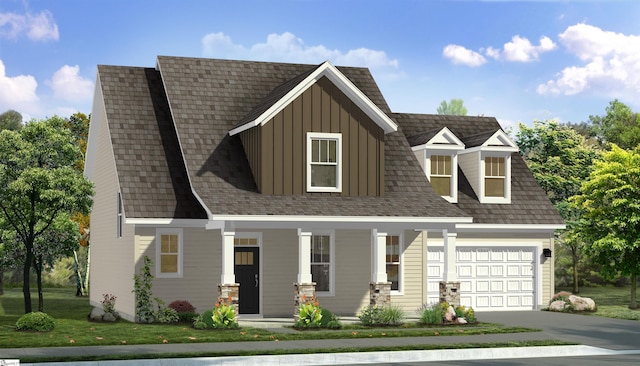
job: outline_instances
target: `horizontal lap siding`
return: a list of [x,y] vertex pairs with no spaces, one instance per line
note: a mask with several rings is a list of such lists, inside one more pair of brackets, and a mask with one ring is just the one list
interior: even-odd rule
[[[187,300],[201,313],[213,307],[217,298],[217,286],[220,282],[221,268],[222,261],[221,256],[221,236],[218,230],[206,230],[202,228],[183,228],[183,278],[156,278],[156,262],[152,267],[152,273],[154,277],[152,291],[154,297],[158,297],[168,304],[176,300]],[[154,263],[156,256],[156,228],[137,228],[136,233],[136,273],[140,273],[143,263],[143,257],[148,256]]]
[[[547,306],[549,302],[555,291],[554,272],[554,257],[546,259],[542,266],[542,286],[541,303],[538,305]],[[556,253],[553,247],[554,242],[553,240],[553,236],[551,233],[550,237],[544,240],[542,247],[551,249],[552,253]]]
[[403,269],[403,274],[402,281],[404,285],[402,295],[392,295],[392,304],[401,306],[405,311],[406,315],[414,315],[416,309],[422,305],[423,301],[423,252],[422,235],[413,231],[405,231],[404,234]]
[[353,315],[369,303],[369,284],[371,280],[371,232],[367,230],[336,230],[335,235],[335,296],[324,296],[318,298],[322,306],[337,314]]
[[263,308],[263,315],[267,317],[270,316],[281,316],[288,317],[292,316],[294,308],[293,305],[294,298],[293,285],[296,282],[298,270],[298,236],[296,230],[263,230],[262,256],[263,260],[262,264]]
[[[91,254],[92,260],[90,270],[90,303],[94,306],[102,307],[100,303],[103,299],[103,294],[112,294],[117,297],[116,308],[125,319],[132,320],[134,313],[134,297],[131,291],[133,287],[133,229],[131,225],[123,225],[122,238],[117,238],[116,218],[118,185],[115,162],[106,118],[103,113],[104,105],[95,106],[91,122],[92,128],[91,133],[98,133],[95,166],[93,180],[95,187],[94,203],[91,214]],[[103,101],[101,94],[96,96],[95,101]],[[100,85],[96,89],[101,90]]]
[[306,193],[306,132],[342,133],[342,193],[333,193],[345,196],[382,196],[384,192],[384,131],[378,126],[327,78],[322,78],[265,124],[245,131],[240,134],[246,154],[259,190],[264,194],[307,194],[322,195],[330,193]]

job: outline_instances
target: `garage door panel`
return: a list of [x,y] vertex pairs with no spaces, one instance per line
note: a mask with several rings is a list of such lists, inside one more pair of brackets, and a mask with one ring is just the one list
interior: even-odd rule
[[[466,247],[458,247],[456,253],[456,266],[458,278],[460,282],[461,304],[479,310],[518,310],[533,309],[535,301],[535,248],[527,247],[522,248],[488,247],[484,248]],[[431,301],[435,302],[439,301],[439,283],[442,279],[444,264],[443,247],[430,247],[428,251],[428,281],[427,298]]]

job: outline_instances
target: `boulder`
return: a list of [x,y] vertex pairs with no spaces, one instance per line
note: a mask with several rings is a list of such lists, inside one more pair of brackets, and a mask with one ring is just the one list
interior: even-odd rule
[[574,311],[596,311],[596,305],[593,299],[590,298],[571,295],[568,299],[572,306]]
[[457,323],[460,324],[466,324],[469,322],[464,318],[460,317],[458,318],[457,319]]
[[445,319],[447,322],[451,322],[455,320],[456,319],[456,315],[455,310],[453,307],[454,306],[449,306],[446,313],[445,314]]
[[90,320],[97,321],[101,321],[103,316],[106,313],[100,308],[94,307],[89,315]]
[[105,313],[102,317],[102,321],[109,322],[114,322],[118,319],[116,317],[113,313]]
[[551,302],[549,306],[549,311],[563,312],[565,308],[566,304],[564,301],[560,300],[556,300],[556,301]]

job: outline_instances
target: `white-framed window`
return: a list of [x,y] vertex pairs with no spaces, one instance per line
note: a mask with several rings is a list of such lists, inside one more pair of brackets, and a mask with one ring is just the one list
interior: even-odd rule
[[183,233],[182,229],[176,228],[158,228],[156,231],[156,277],[161,278],[177,278],[182,277],[183,263]]
[[403,287],[403,265],[402,261],[403,255],[403,250],[402,235],[393,235],[391,234],[386,237],[386,267],[387,279],[391,284],[392,293],[402,293]]
[[429,179],[434,190],[440,195],[450,197],[452,196],[452,182],[453,178],[452,169],[452,157],[449,155],[430,155],[430,170]]
[[342,135],[338,133],[319,133],[309,132],[307,135],[307,191],[312,192],[341,192],[342,182]]
[[116,206],[117,206],[116,227],[116,236],[118,239],[122,237],[123,223],[123,211],[121,193],[117,191],[117,202]]
[[484,160],[484,197],[495,197],[504,198],[506,195],[506,180],[505,157],[486,156]]
[[327,233],[314,233],[311,237],[311,269],[312,281],[316,283],[316,295],[333,295],[334,291],[335,277],[334,272],[335,254],[334,235]]

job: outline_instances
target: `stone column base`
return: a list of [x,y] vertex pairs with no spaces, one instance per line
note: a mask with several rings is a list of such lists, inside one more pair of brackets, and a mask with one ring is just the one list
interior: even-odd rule
[[239,313],[239,283],[234,283],[232,284],[218,284],[218,294],[217,301],[222,304],[228,304],[232,305],[235,309],[235,314],[238,315]]
[[316,282],[312,282],[310,283],[294,283],[294,310],[293,315],[295,321],[299,320],[299,307],[307,301],[316,300],[316,290],[315,292]]
[[376,283],[371,281],[370,286],[370,305],[375,306],[385,306],[390,305],[391,301],[391,282],[380,282]]
[[439,298],[441,303],[445,301],[454,307],[460,306],[460,281],[453,281],[447,282],[441,281],[439,284]]

